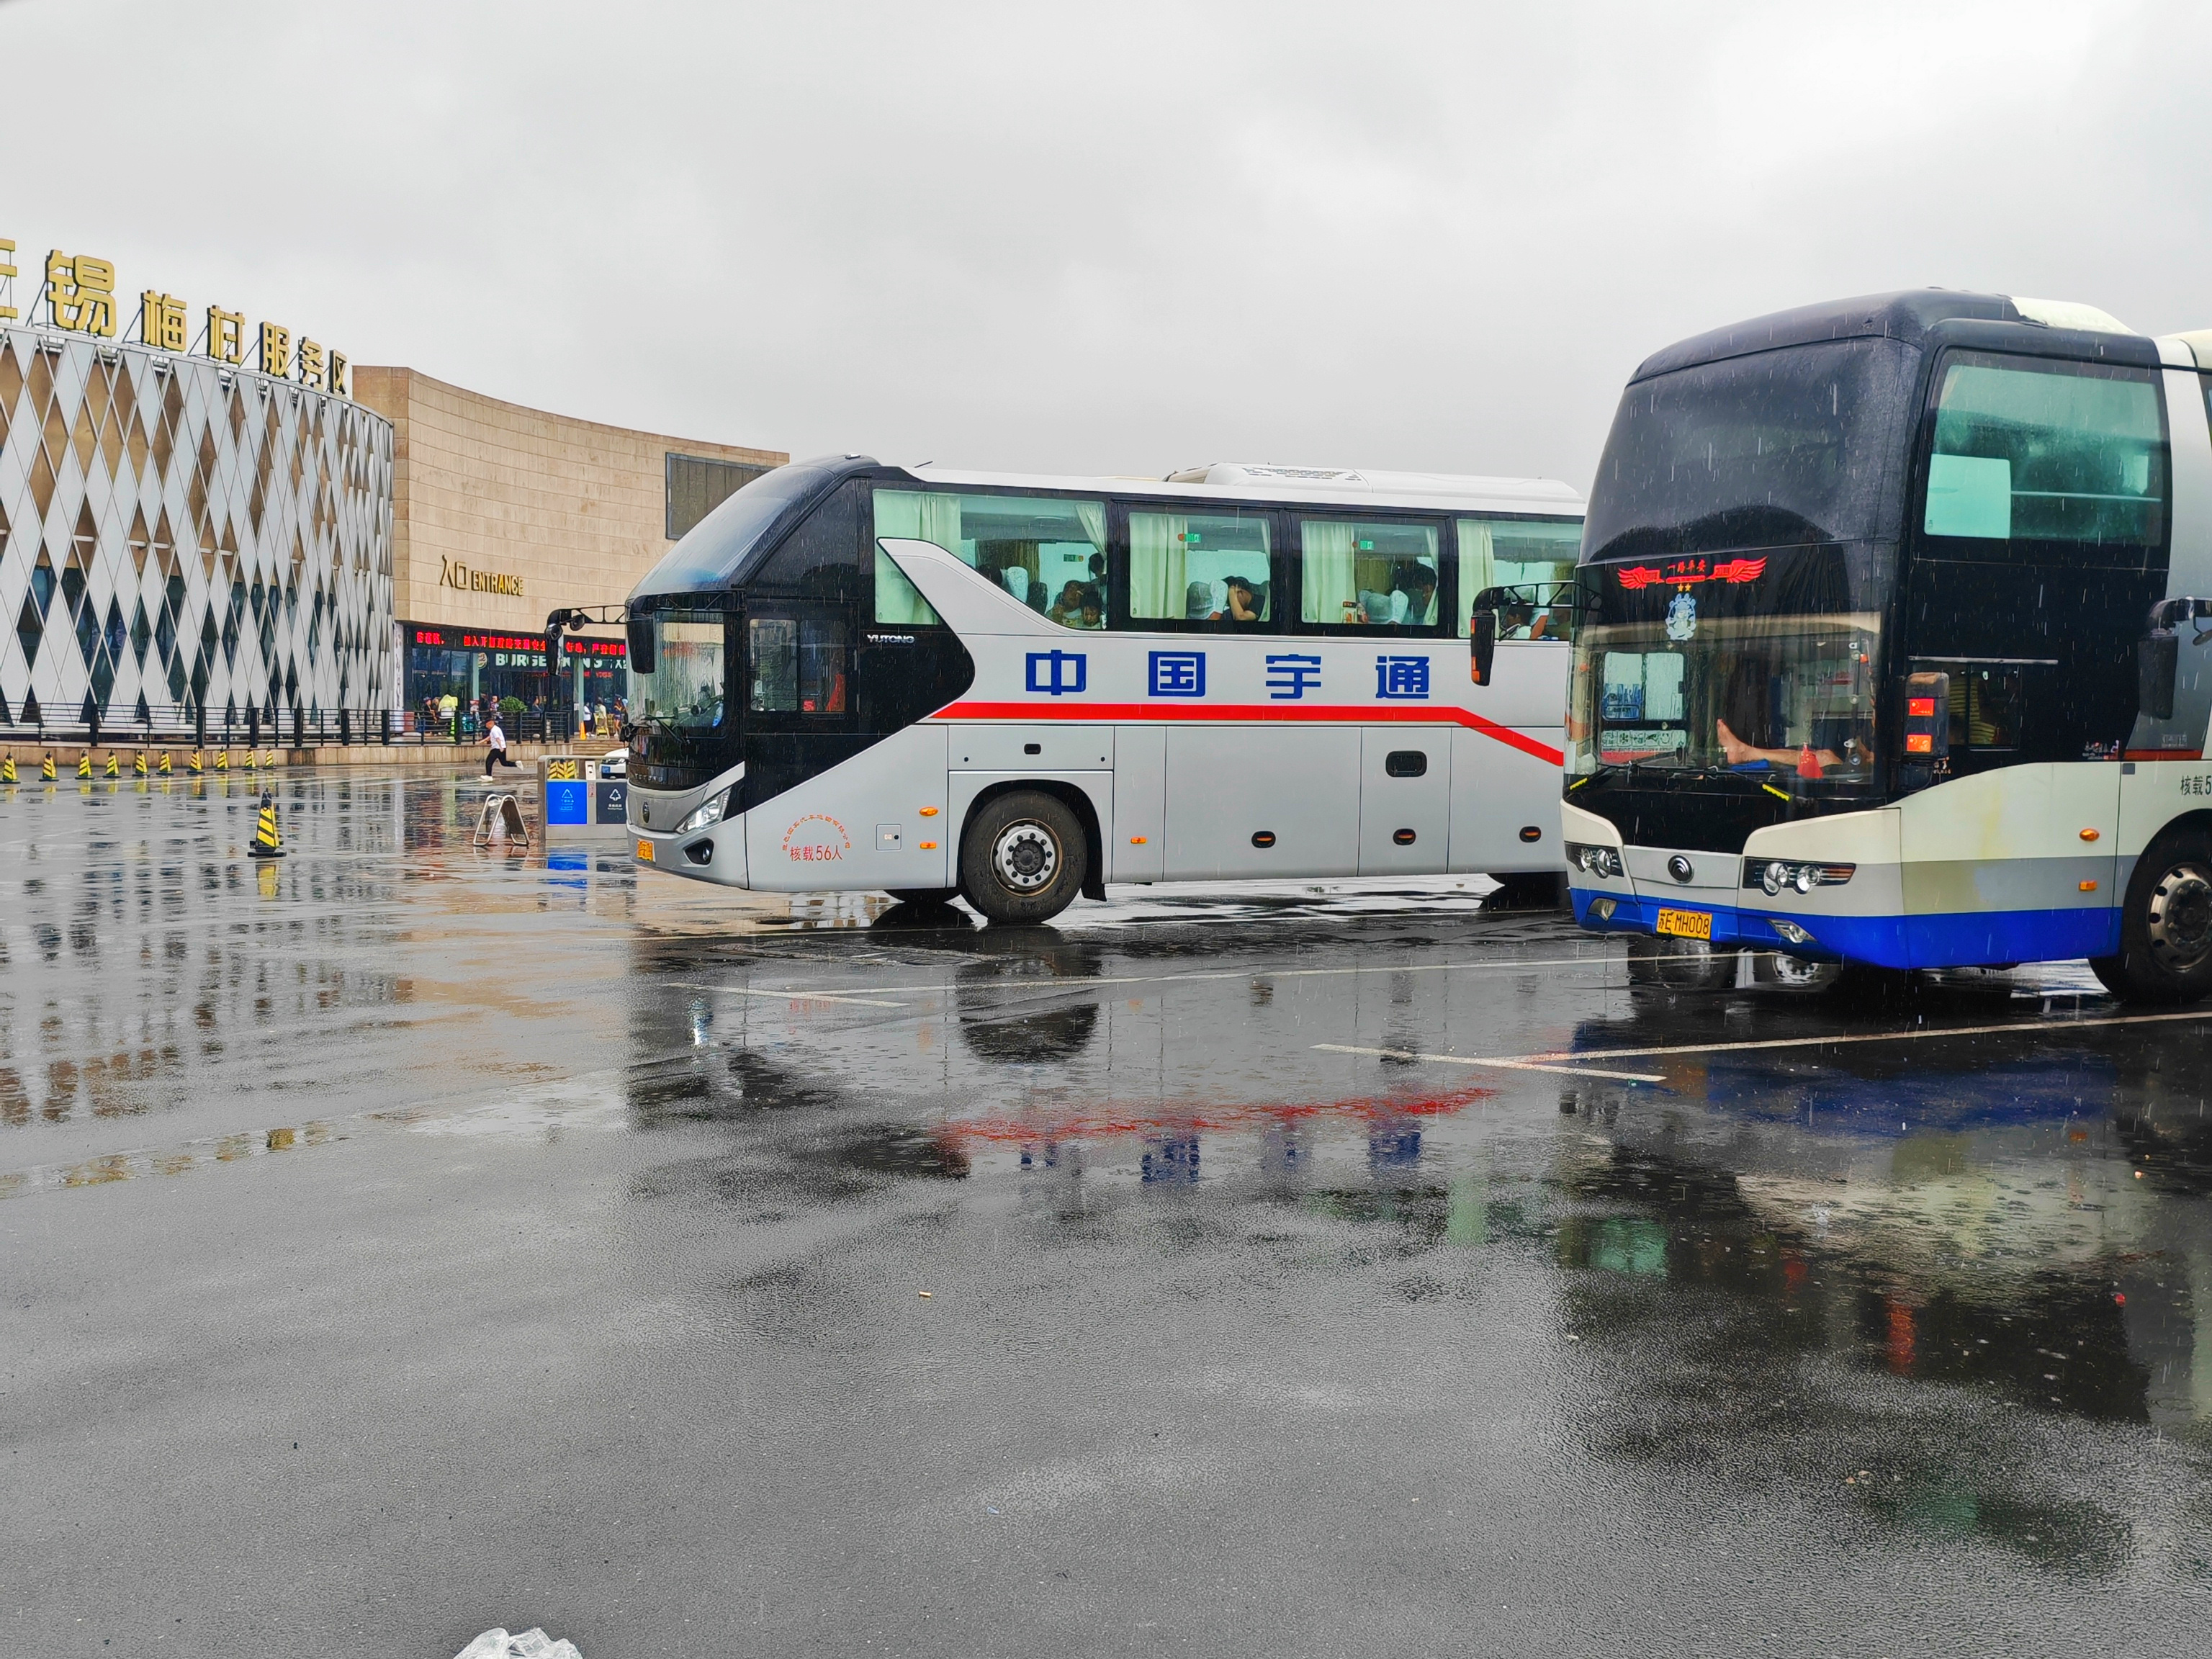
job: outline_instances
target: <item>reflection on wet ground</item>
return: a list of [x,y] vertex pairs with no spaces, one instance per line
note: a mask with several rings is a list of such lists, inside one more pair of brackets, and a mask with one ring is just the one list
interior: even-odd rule
[[[1632,992],[1617,951],[1547,914],[1490,910],[1481,881],[1131,889],[1032,931],[852,895],[772,900],[635,874],[619,847],[487,854],[466,845],[481,787],[428,775],[283,781],[290,858],[273,872],[245,864],[252,793],[243,783],[0,793],[0,1209],[27,1293],[10,1320],[24,1487],[0,1540],[33,1568],[27,1630],[73,1632],[94,1595],[122,1647],[270,1647],[366,1584],[409,1587],[363,1627],[396,1652],[483,1627],[474,1583],[533,1587],[527,1620],[641,1650],[655,1641],[951,1652],[1158,1645],[1328,1651],[2105,1650],[2178,1643],[2212,1592],[2212,1133],[2203,1103],[2212,1011],[2146,1019],[2114,1008],[2078,964],[1838,999]],[[327,1593],[162,1620],[65,1539],[96,1535],[112,1560],[200,1561],[161,1519],[185,1492],[230,1559],[275,1568],[266,1515],[288,1515]],[[302,1478],[218,1401],[234,1395],[343,1449]],[[541,1362],[453,1369],[481,1331]],[[1183,1585],[1170,1611],[1129,1583]]]

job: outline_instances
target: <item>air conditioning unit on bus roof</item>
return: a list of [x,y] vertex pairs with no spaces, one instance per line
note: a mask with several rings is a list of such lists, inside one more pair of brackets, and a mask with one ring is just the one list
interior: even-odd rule
[[1567,485],[1552,479],[1287,466],[1271,464],[1218,462],[1170,472],[1163,482],[1246,490],[1278,489],[1305,495],[1333,490],[1395,495],[1499,495],[1580,502],[1580,496]]

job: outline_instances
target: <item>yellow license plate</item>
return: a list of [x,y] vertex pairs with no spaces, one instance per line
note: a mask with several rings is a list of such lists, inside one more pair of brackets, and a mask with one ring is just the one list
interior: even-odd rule
[[1656,930],[1658,934],[1692,939],[1711,940],[1712,917],[1709,913],[1662,908],[1656,914]]
[[636,859],[640,861],[650,862],[654,860],[654,850],[653,843],[641,840],[636,844]]

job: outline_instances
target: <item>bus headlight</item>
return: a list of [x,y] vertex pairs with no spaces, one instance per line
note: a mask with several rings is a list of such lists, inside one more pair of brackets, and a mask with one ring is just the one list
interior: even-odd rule
[[720,821],[724,816],[732,791],[726,790],[711,798],[684,819],[675,832],[679,835],[690,833],[707,828]]
[[1620,850],[1612,847],[1568,842],[1565,844],[1565,855],[1571,867],[1601,879],[1619,879],[1623,876],[1624,866]]
[[1746,861],[1742,884],[1747,887],[1757,886],[1770,896],[1778,896],[1787,890],[1807,895],[1818,887],[1846,884],[1856,872],[1855,863],[1814,863],[1797,860],[1752,859]]

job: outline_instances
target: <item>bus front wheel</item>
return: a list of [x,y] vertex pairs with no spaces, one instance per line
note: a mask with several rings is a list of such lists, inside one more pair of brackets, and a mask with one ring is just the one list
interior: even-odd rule
[[2212,836],[2194,829],[2159,839],[2138,860],[2124,901],[2119,954],[2091,959],[2091,966],[2101,981],[2118,997],[2130,1002],[2173,1004],[2195,1002],[2212,992]]
[[962,896],[989,921],[1000,923],[1036,923],[1058,915],[1080,891],[1087,875],[1088,847],[1084,830],[1073,811],[1056,797],[1037,791],[1016,791],[991,800],[974,813],[963,839],[959,867]]

